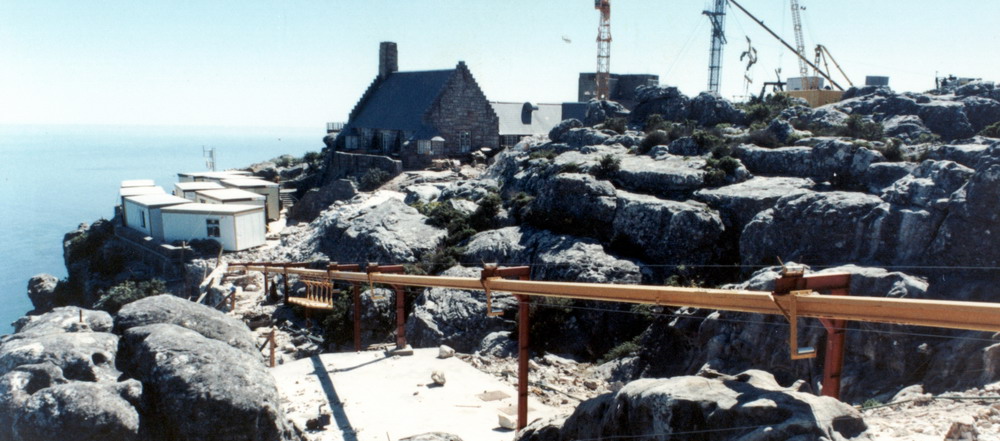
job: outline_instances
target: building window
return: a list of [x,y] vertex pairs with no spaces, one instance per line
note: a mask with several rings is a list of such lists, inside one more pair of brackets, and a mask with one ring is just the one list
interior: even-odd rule
[[503,147],[511,147],[516,145],[521,139],[523,135],[503,135],[501,138],[501,143]]
[[146,228],[146,211],[144,210],[140,210],[140,224],[142,228]]
[[351,135],[346,137],[345,145],[345,149],[350,150],[357,150],[359,147],[359,137],[355,135]]
[[417,143],[417,153],[423,155],[429,155],[432,153],[431,144],[431,140],[419,140]]
[[395,133],[392,131],[380,131],[380,140],[381,146],[383,153],[390,153],[394,150],[395,138]]
[[206,219],[207,231],[207,237],[221,237],[220,230],[220,221],[217,219]]
[[459,136],[459,144],[460,152],[465,153],[469,152],[471,149],[471,137],[469,132],[461,132]]

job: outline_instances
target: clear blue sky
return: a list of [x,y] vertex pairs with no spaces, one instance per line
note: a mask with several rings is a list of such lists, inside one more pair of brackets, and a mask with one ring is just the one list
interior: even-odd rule
[[[554,102],[575,100],[578,72],[595,70],[597,14],[591,0],[382,0],[272,1],[0,0],[0,123],[281,126],[318,127],[328,121],[342,121],[376,73],[378,42],[389,40],[399,44],[401,70],[444,69],[464,59],[491,100]],[[925,1],[921,0],[802,0],[807,54],[818,42],[827,46],[855,82],[864,82],[864,75],[889,75],[894,89],[923,91],[932,87],[935,72],[1000,80],[1000,40],[995,36],[1000,0]],[[708,0],[612,0],[612,72],[660,74],[662,84],[675,85],[691,96],[706,88],[710,26],[701,11],[709,6]],[[738,60],[749,35],[760,55],[753,72],[755,94],[780,65],[783,77],[798,76],[795,58],[739,11],[729,10],[722,80],[724,97],[743,96],[743,63]],[[791,42],[793,38],[788,0],[742,0],[743,4]]]

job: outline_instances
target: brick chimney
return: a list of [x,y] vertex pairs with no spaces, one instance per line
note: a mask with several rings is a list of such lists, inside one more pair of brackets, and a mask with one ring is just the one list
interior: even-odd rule
[[386,78],[391,74],[398,71],[398,62],[397,47],[395,42],[381,42],[379,52],[379,72],[378,77],[381,81]]

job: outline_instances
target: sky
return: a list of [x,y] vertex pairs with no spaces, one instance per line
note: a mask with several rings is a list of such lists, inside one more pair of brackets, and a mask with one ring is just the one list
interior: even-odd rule
[[[448,69],[465,60],[489,100],[559,102],[576,100],[578,74],[595,71],[598,13],[590,0],[270,0],[102,0],[0,0],[0,124],[110,124],[115,125],[323,127],[326,122],[343,121],[377,73],[379,41],[397,41],[400,70]],[[1000,0],[801,0],[806,51],[810,60],[816,43],[825,45],[855,83],[863,83],[866,75],[888,76],[894,90],[924,91],[933,87],[935,74],[1000,80],[1000,39],[996,38],[995,21],[1000,15]],[[708,0],[612,0],[611,72],[650,73],[692,97],[707,88],[710,23],[701,12],[711,6]],[[763,81],[773,81],[778,67],[782,78],[799,75],[795,56],[737,9],[728,8],[721,94],[735,101],[759,92]],[[740,0],[741,4],[790,42],[794,39],[788,0]],[[758,62],[748,72],[739,55],[748,48],[748,38],[758,54]],[[747,87],[745,73],[754,81]]]

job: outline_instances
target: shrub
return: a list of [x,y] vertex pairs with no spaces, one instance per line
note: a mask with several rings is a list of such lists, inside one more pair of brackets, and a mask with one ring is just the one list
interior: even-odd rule
[[318,152],[312,151],[314,152],[308,152],[304,154],[303,158],[303,162],[307,163],[311,169],[317,168],[321,165],[322,159],[322,154]]
[[711,151],[725,144],[724,140],[720,137],[703,130],[695,130],[692,135],[692,138],[702,149]]
[[612,154],[607,154],[602,156],[597,165],[591,169],[591,174],[597,178],[605,180],[610,179],[620,170],[620,159]]
[[710,158],[706,159],[706,164],[704,168],[704,183],[708,186],[721,186],[727,184],[727,177],[733,176],[740,165],[739,161],[729,156],[725,156],[721,158]]
[[640,340],[640,336],[637,336],[629,341],[624,342],[613,348],[604,354],[600,360],[600,363],[604,363],[621,358],[637,354],[641,349]]
[[625,118],[617,117],[612,117],[605,120],[601,126],[601,128],[607,130],[611,130],[619,134],[624,134],[627,128],[627,122]]
[[659,130],[669,132],[673,124],[667,121],[659,114],[652,114],[647,117],[644,126],[644,132],[648,134]]
[[518,192],[507,201],[507,207],[509,212],[519,221],[521,221],[525,210],[535,198],[532,196],[524,192]]
[[543,159],[554,160],[557,155],[554,150],[550,149],[541,149],[533,151],[529,154],[529,160],[539,159]]
[[897,162],[904,160],[901,148],[902,141],[896,138],[890,138],[892,139],[887,139],[882,147],[878,149],[888,161]]
[[660,145],[668,145],[671,141],[669,133],[663,130],[656,130],[647,134],[640,143],[638,149],[638,153],[642,154],[646,154],[654,147]]
[[785,109],[793,105],[792,98],[784,94],[774,94],[762,99],[753,97],[747,102],[735,105],[746,113],[746,120],[748,124],[752,125],[756,123],[766,124],[776,117]]
[[845,136],[873,141],[881,140],[883,137],[883,128],[882,124],[877,122],[868,120],[857,114],[852,114],[847,119],[845,128],[842,135]]
[[163,280],[159,279],[152,279],[138,282],[129,280],[122,283],[111,288],[105,293],[101,297],[93,306],[97,309],[104,310],[110,313],[117,313],[120,309],[124,305],[143,298],[161,294],[165,292],[165,284]]
[[386,182],[391,178],[390,174],[384,170],[377,168],[371,168],[362,176],[359,182],[359,188],[363,191],[371,191],[376,189]]
[[986,127],[977,134],[980,136],[995,138],[1000,138],[1000,120],[991,125]]
[[477,209],[470,217],[469,222],[470,226],[477,232],[493,228],[494,224],[494,219],[499,212],[502,205],[502,200],[498,193],[490,192],[479,200]]
[[766,130],[763,129],[759,130],[755,130],[748,133],[745,138],[745,142],[751,143],[761,147],[774,148],[780,146],[780,142],[774,134]]
[[559,173],[579,173],[581,170],[581,165],[576,162],[570,162],[562,165],[559,170]]

